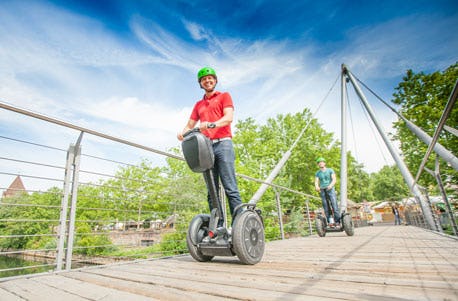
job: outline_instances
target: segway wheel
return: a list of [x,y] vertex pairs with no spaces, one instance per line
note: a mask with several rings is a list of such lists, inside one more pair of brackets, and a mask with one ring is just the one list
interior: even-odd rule
[[186,239],[188,249],[190,254],[196,261],[203,262],[211,261],[214,256],[203,255],[201,251],[198,249],[198,245],[206,235],[207,227],[208,229],[210,219],[210,215],[206,214],[200,214],[195,216],[190,223]]
[[345,214],[342,219],[343,219],[343,225],[345,233],[349,236],[353,236],[354,234],[354,228],[352,218],[350,214]]
[[255,212],[251,210],[245,210],[237,215],[232,228],[232,241],[234,252],[242,263],[250,265],[253,265],[257,263],[261,260],[264,253],[265,241],[264,227],[260,216]]
[[317,217],[315,220],[316,226],[316,230],[319,237],[324,237],[326,234],[325,224],[321,217]]

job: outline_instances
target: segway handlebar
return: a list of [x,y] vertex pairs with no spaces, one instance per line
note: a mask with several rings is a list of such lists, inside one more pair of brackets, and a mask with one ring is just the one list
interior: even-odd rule
[[186,137],[193,133],[200,132],[200,129],[197,127],[196,127],[192,129],[183,134],[183,137]]

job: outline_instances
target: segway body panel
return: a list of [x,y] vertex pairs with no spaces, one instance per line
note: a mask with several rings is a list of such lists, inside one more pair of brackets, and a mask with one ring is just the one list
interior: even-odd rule
[[195,129],[186,134],[182,143],[182,149],[186,162],[191,170],[194,172],[202,173],[213,168],[214,162],[214,155],[212,147],[212,141]]

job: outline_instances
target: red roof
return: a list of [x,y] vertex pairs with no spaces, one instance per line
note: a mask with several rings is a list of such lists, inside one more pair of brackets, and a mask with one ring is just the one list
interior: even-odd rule
[[13,182],[11,184],[7,190],[3,192],[3,197],[10,197],[26,191],[25,187],[20,176],[17,176]]

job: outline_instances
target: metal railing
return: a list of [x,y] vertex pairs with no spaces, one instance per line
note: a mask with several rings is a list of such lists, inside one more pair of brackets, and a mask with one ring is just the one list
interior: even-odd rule
[[[135,259],[160,257],[187,253],[185,234],[190,220],[195,214],[208,211],[205,185],[200,175],[189,172],[161,183],[162,172],[159,166],[141,157],[151,158],[151,155],[183,161],[181,156],[165,152],[22,109],[0,102],[0,108],[32,118],[39,126],[56,131],[55,127],[73,130],[70,135],[66,134],[60,146],[50,145],[45,142],[26,140],[26,135],[17,134],[21,138],[5,136],[0,130],[0,179],[2,195],[0,202],[0,277],[48,271],[55,271],[96,264],[102,264]],[[273,184],[269,184],[275,191],[276,205],[263,208],[263,202],[258,205],[263,211],[263,217],[268,230],[265,237],[270,240],[283,239],[288,236],[311,235],[314,230],[310,200],[319,198]],[[93,136],[103,139],[99,143],[107,144],[114,149],[127,146],[125,151],[135,153],[132,157],[134,162],[125,162],[85,153],[82,144],[83,134],[89,134],[89,144],[95,144]],[[280,197],[283,191],[303,200],[303,206],[284,216]],[[263,181],[243,175],[238,175],[240,181]],[[182,188],[196,186],[195,195],[187,195],[188,191]],[[183,195],[175,194],[180,186]],[[61,145],[69,145],[67,150]],[[166,182],[169,186],[161,187]]]

